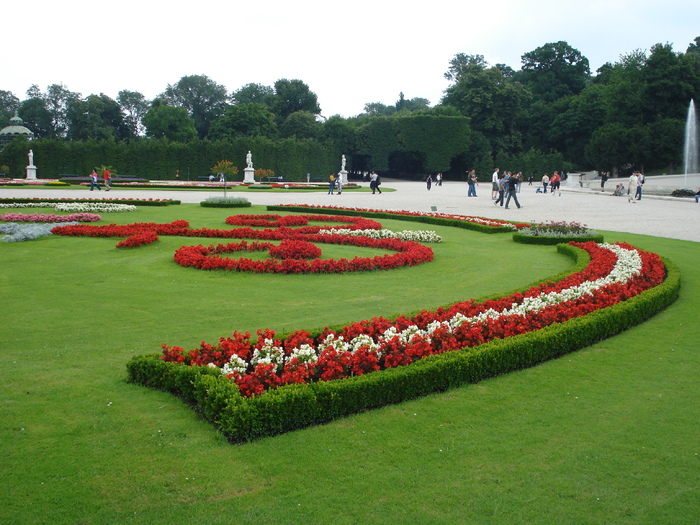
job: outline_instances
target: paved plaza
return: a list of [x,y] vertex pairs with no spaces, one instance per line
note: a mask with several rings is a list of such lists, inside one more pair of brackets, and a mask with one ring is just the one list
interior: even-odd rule
[[[609,191],[604,194],[590,189],[563,188],[560,194],[537,194],[535,186],[523,185],[519,198],[522,208],[518,210],[512,202],[510,209],[495,206],[491,198],[491,183],[480,182],[477,188],[478,198],[467,197],[467,182],[445,181],[442,186],[434,186],[428,191],[424,182],[383,179],[382,190],[395,189],[378,194],[347,191],[340,195],[329,195],[325,192],[292,192],[288,193],[259,191],[243,192],[228,192],[228,196],[242,196],[255,205],[290,204],[330,205],[391,210],[404,210],[430,212],[434,207],[437,212],[530,222],[557,221],[578,222],[594,229],[627,232],[700,242],[700,204],[696,204],[693,198],[676,198],[645,195],[641,201],[629,203],[626,197],[612,197]],[[141,190],[114,189],[111,193],[91,192],[83,187],[74,189],[56,189],[0,188],[0,197],[133,198],[171,198],[187,203],[198,203],[210,196],[222,196],[223,191]]]

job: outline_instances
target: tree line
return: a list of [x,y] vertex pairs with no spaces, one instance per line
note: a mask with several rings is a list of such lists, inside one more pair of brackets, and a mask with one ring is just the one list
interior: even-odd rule
[[83,96],[62,84],[49,85],[45,91],[33,84],[22,101],[11,92],[0,90],[0,128],[16,113],[38,139],[58,141],[96,141],[135,142],[153,139],[179,144],[199,141],[241,143],[254,137],[277,141],[316,141],[332,158],[338,151],[347,154],[350,170],[375,170],[398,176],[419,177],[428,172],[443,171],[459,178],[471,167],[486,176],[494,164],[519,170],[590,169],[614,171],[634,168],[675,172],[681,163],[686,110],[691,99],[700,100],[700,36],[682,52],[675,52],[670,44],[655,44],[649,51],[635,50],[591,73],[588,59],[566,42],[548,43],[522,55],[519,71],[504,64],[490,65],[482,55],[455,54],[443,76],[451,82],[437,105],[423,98],[406,99],[403,92],[392,106],[373,101],[365,105],[363,114],[348,118],[337,115],[323,118],[316,94],[301,80],[280,79],[271,86],[251,83],[231,92],[205,75],[184,76],[151,101],[137,91],[121,90],[115,100],[103,94]]

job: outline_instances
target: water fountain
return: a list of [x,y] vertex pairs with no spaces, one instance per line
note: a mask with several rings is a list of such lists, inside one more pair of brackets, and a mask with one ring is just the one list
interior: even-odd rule
[[684,173],[687,179],[687,174],[697,174],[700,170],[698,134],[697,118],[696,113],[694,100],[691,99],[688,110],[685,132],[684,151]]

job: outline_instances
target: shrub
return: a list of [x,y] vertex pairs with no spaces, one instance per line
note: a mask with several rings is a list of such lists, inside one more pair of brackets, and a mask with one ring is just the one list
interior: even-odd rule
[[250,207],[251,205],[250,201],[243,197],[227,197],[213,196],[215,197],[210,197],[200,203],[200,206],[205,207],[227,208],[244,207]]

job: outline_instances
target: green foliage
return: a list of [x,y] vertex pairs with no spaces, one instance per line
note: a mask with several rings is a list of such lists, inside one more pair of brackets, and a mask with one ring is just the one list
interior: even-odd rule
[[[239,443],[306,427],[367,410],[401,402],[528,367],[590,345],[635,326],[665,308],[677,299],[680,286],[680,271],[666,260],[668,276],[664,283],[631,299],[580,318],[549,326],[538,331],[490,342],[477,347],[428,357],[411,365],[340,380],[282,387],[251,398],[242,398],[231,381],[223,377],[213,378],[209,368],[194,367],[205,371],[205,377],[197,378],[191,367],[180,365],[182,376],[173,367],[164,370],[157,355],[136,357],[128,364],[129,380],[137,382],[143,373],[153,372],[148,385],[172,392],[174,385],[185,385],[179,394],[191,403],[194,387],[198,409],[231,441]],[[162,385],[155,378],[163,374]],[[571,254],[571,246],[562,250]]]
[[274,115],[267,106],[259,103],[239,103],[228,108],[223,116],[215,119],[209,131],[208,137],[212,140],[217,140],[224,139],[229,140],[242,137],[261,136],[273,138],[277,135],[277,128]]
[[249,207],[252,205],[245,197],[225,197],[213,196],[215,197],[210,197],[200,203],[200,206],[205,207],[226,208]]
[[143,117],[143,124],[146,129],[146,136],[153,138],[166,139],[177,142],[186,142],[194,139],[197,135],[194,121],[189,115],[185,108],[166,105],[157,100]]
[[226,87],[217,83],[205,75],[192,75],[183,77],[174,85],[169,85],[160,97],[173,106],[184,108],[193,121],[199,138],[205,138],[213,121],[224,114],[227,107],[228,95]]
[[289,115],[284,121],[280,127],[280,136],[283,138],[314,139],[318,138],[320,130],[320,125],[316,120],[315,116],[307,111],[297,111]]

